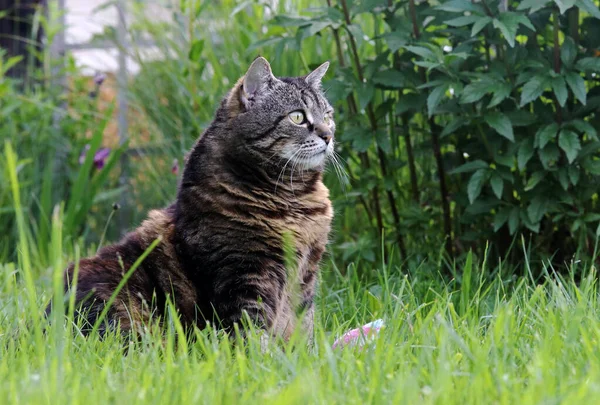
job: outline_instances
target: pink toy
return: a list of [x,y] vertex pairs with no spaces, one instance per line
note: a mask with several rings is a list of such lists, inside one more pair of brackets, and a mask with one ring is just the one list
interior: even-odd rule
[[379,319],[362,326],[362,327],[350,330],[344,334],[334,342],[333,346],[334,350],[338,347],[342,348],[346,346],[353,347],[362,347],[374,339],[385,325],[382,319]]

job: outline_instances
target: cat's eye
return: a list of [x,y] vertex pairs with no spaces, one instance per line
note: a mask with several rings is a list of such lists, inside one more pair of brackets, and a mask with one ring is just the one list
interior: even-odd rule
[[294,111],[289,114],[289,117],[292,122],[297,125],[301,125],[305,123],[306,119],[304,113],[301,111]]
[[331,119],[329,115],[325,115],[323,119],[323,120],[326,125],[330,125]]

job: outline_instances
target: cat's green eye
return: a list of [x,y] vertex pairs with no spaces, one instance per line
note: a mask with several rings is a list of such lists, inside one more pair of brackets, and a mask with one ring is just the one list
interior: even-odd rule
[[301,111],[294,111],[289,114],[289,117],[292,122],[297,125],[301,125],[306,122],[305,121],[306,119],[304,113]]
[[325,115],[323,120],[326,125],[330,125],[330,122],[331,120],[329,115]]

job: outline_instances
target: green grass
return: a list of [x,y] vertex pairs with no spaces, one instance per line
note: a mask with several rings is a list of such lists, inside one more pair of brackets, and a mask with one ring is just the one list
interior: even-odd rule
[[[94,337],[84,338],[56,322],[40,340],[41,323],[32,324],[33,317],[20,281],[6,288],[1,297],[0,342],[0,397],[8,403],[257,403],[422,403],[592,403],[600,388],[600,326],[595,273],[591,273],[577,286],[571,281],[549,278],[540,286],[522,279],[508,293],[500,280],[474,285],[469,296],[437,284],[426,301],[417,294],[414,283],[408,279],[390,276],[381,268],[381,282],[364,286],[352,272],[346,277],[327,275],[320,296],[315,347],[307,348],[299,338],[293,347],[273,345],[268,353],[262,353],[257,335],[251,335],[243,346],[232,347],[227,339],[210,332],[197,332],[197,341],[187,344],[176,339],[174,322],[164,336],[157,333],[142,335],[140,344],[131,345],[125,355],[122,341],[113,335],[102,341]],[[382,316],[388,325],[377,340],[365,350],[331,350],[333,336],[354,325]],[[36,307],[41,308],[46,291],[37,296]]]

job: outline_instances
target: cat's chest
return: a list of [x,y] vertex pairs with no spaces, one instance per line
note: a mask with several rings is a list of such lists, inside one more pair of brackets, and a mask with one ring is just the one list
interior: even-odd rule
[[287,233],[291,236],[298,248],[309,248],[316,245],[320,245],[324,246],[327,242],[333,216],[333,211],[327,188],[320,183],[315,192],[289,205],[287,210],[287,214],[282,217],[278,225],[282,233]]
[[283,217],[279,222],[278,226],[282,234],[287,234],[299,250],[317,245],[326,245],[330,231],[333,212],[329,200],[317,204],[290,209],[289,214]]

